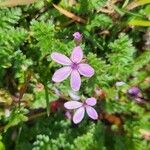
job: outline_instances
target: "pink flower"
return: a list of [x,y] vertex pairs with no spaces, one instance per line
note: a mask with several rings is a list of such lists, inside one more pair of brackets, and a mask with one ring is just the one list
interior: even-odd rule
[[60,82],[64,80],[70,76],[71,74],[71,79],[70,81],[71,87],[74,91],[78,91],[80,88],[81,84],[81,80],[80,75],[82,75],[86,77],[92,77],[94,74],[94,69],[89,65],[85,63],[81,63],[83,57],[83,53],[81,48],[82,47],[78,46],[73,49],[70,59],[66,56],[62,54],[55,52],[51,54],[51,58],[56,62],[65,66],[61,68],[56,71],[53,76],[52,79],[54,82]]
[[83,103],[76,101],[70,101],[65,103],[64,106],[65,108],[70,110],[74,109],[78,109],[74,112],[76,113],[73,115],[73,121],[76,125],[77,124],[82,121],[83,117],[84,117],[85,111],[87,112],[88,116],[94,120],[97,120],[98,119],[98,115],[95,109],[90,106],[94,106],[96,103],[96,99],[92,97],[92,98],[85,99],[87,100]]
[[81,40],[82,36],[79,32],[75,32],[73,35],[74,39],[79,40]]
[[76,32],[73,34],[74,40],[77,46],[81,44],[80,43],[82,42],[82,35],[78,32]]

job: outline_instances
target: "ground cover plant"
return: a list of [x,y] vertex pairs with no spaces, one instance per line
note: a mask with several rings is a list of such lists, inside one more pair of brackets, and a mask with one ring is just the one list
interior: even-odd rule
[[104,150],[146,150],[150,149],[150,104],[149,106],[150,98],[150,0],[0,0],[0,150]]

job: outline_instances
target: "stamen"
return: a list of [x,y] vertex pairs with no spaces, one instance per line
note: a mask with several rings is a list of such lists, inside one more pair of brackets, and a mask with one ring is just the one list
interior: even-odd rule
[[73,63],[72,62],[71,67],[73,70],[77,70],[79,67],[77,63]]

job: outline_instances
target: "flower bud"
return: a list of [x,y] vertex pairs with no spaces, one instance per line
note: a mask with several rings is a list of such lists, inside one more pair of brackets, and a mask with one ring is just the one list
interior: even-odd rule
[[67,119],[71,120],[72,119],[72,115],[70,111],[66,111],[65,115]]
[[141,92],[139,88],[137,87],[130,87],[132,88],[128,89],[128,94],[132,95],[130,96],[135,96],[135,97],[139,96],[139,95]]
[[128,89],[128,94],[130,95],[130,99],[131,98],[138,103],[145,103],[144,98],[143,100],[143,96],[140,89],[137,87],[130,87],[132,88]]
[[76,91],[70,90],[68,93],[72,100],[78,100],[76,101],[80,100],[80,97]]
[[82,35],[78,32],[76,32],[73,34],[74,40],[77,46],[79,46],[82,40]]

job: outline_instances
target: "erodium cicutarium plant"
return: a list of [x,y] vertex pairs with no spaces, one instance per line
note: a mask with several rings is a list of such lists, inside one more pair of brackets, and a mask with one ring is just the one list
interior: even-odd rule
[[78,46],[73,49],[73,50],[70,58],[60,53],[54,52],[51,55],[52,60],[53,60],[58,63],[62,65],[64,65],[65,66],[57,70],[54,74],[52,78],[53,81],[58,83],[66,79],[70,76],[70,83],[71,87],[74,91],[78,91],[80,89],[81,83],[81,79],[80,75],[82,75],[86,77],[92,77],[94,74],[94,70],[89,64],[85,63],[82,62],[83,56],[83,52],[80,46]]
[[84,101],[86,102],[81,103],[83,102],[74,101],[70,101],[65,103],[64,106],[66,109],[71,110],[75,110],[75,112],[73,116],[73,122],[76,124],[80,123],[84,117],[85,113],[85,111],[86,111],[88,115],[91,119],[96,120],[98,119],[98,115],[96,111],[92,106],[96,105],[96,99],[92,97],[93,98],[88,98]]
[[[73,91],[77,91],[80,89],[81,83],[81,75],[89,78],[93,76],[94,74],[94,69],[88,64],[83,62],[83,52],[80,46],[79,45],[81,41],[82,37],[82,36],[79,32],[75,32],[73,35],[76,46],[73,50],[71,54],[70,58],[60,53],[54,52],[51,55],[52,60],[62,65],[63,65],[63,67],[57,70],[52,77],[52,80],[57,83],[62,81],[66,79],[70,76],[70,84]],[[73,100],[65,103],[64,106],[66,109],[71,110],[75,110],[75,112],[73,116],[73,121],[76,125],[77,124],[82,121],[82,120],[84,117],[85,111],[87,112],[88,116],[94,120],[98,119],[98,115],[96,111],[92,106],[96,105],[96,99],[92,97],[87,99],[83,102],[81,102]],[[69,118],[72,119],[70,112],[68,111]]]

